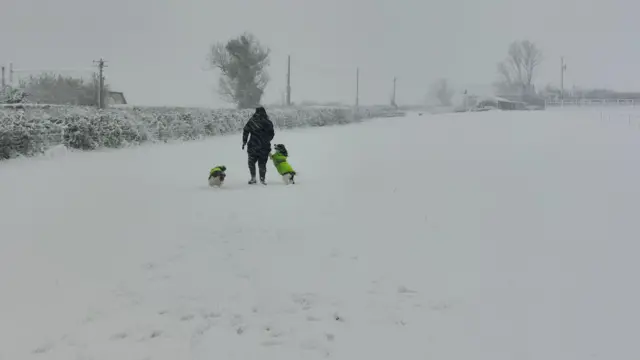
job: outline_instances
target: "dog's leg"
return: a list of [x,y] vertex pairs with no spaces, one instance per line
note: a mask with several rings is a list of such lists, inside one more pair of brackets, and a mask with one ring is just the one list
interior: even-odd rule
[[213,187],[217,187],[221,186],[222,182],[221,178],[219,177],[211,177],[213,178],[209,178],[209,186]]
[[289,173],[282,175],[283,181],[286,185],[292,184],[296,183],[292,180],[294,179],[294,174],[290,173]]

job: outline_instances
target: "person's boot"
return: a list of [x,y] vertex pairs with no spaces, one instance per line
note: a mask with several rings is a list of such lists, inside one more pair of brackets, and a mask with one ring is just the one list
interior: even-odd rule
[[259,173],[260,181],[263,185],[267,185],[266,180],[266,167],[260,167],[259,169]]
[[264,185],[266,185],[266,164],[259,164],[259,174],[260,182]]
[[250,157],[248,166],[250,175],[250,179],[248,182],[248,184],[256,184],[256,169],[255,164]]
[[255,165],[250,165],[249,168],[250,175],[250,179],[248,183],[249,184],[255,184],[257,183],[256,178],[256,174]]

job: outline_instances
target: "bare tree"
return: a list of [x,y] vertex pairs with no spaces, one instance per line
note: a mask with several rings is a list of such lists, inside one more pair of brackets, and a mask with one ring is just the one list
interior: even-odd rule
[[503,94],[523,94],[531,95],[534,91],[533,82],[536,70],[542,61],[542,52],[535,44],[527,40],[515,41],[510,44],[507,58],[496,66],[500,80],[494,84],[498,91]]
[[221,70],[219,81],[219,93],[224,100],[236,104],[239,109],[255,107],[259,105],[265,89],[269,81],[269,77],[266,68],[270,62],[270,50],[260,44],[258,40],[251,33],[245,33],[237,38],[232,39],[225,43],[218,43],[211,46],[209,57],[209,62],[212,67]]
[[432,84],[430,88],[429,95],[430,98],[437,101],[440,105],[445,106],[451,106],[454,93],[454,89],[450,85],[448,79],[441,78]]

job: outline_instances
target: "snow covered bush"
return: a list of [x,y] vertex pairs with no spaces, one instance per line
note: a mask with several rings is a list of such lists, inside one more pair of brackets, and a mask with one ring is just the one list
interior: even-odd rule
[[[180,108],[158,107],[125,107],[102,110],[91,107],[56,105],[6,104],[0,107],[0,159],[7,159],[21,156],[31,156],[44,153],[49,148],[60,145],[73,149],[90,150],[101,148],[117,148],[140,144],[146,142],[165,142],[173,140],[187,141],[240,131],[254,110]],[[349,108],[319,108],[292,108],[267,110],[275,126],[279,128],[288,128],[312,126],[321,126],[351,123],[371,118],[403,115],[392,108],[383,107],[361,108],[356,111]]]
[[0,88],[0,104],[15,104],[22,103],[26,102],[27,94],[25,91],[19,88],[15,88],[10,86],[5,86],[4,88]]

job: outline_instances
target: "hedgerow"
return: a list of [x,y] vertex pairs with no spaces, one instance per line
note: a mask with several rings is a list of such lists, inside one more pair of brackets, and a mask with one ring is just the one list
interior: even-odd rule
[[[0,160],[23,156],[33,156],[41,154],[51,147],[62,144],[71,149],[88,150],[103,148],[120,148],[148,142],[166,142],[171,140],[188,141],[240,131],[254,110],[181,108],[157,107],[133,107],[111,108],[102,110],[91,107],[48,105],[13,104],[0,107]],[[341,108],[311,107],[312,108],[288,108],[267,110],[271,119],[276,127],[285,128],[334,125],[352,123],[372,118],[403,115],[393,108],[377,107],[353,109],[349,108]]]

